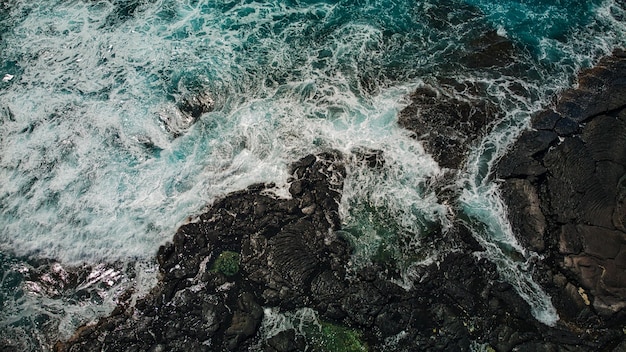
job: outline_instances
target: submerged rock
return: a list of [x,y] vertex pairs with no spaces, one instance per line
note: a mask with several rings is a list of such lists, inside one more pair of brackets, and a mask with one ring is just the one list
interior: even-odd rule
[[626,191],[626,82],[626,54],[618,50],[614,55],[603,59],[596,67],[584,71],[580,74],[578,87],[564,92],[554,107],[536,115],[531,123],[534,129],[523,133],[498,166],[498,177],[503,178],[504,197],[509,209],[509,217],[521,241],[537,251],[542,251],[546,257],[543,269],[547,275],[545,285],[550,287],[552,297],[562,319],[579,328],[609,329],[626,323],[626,229],[624,225],[626,217],[624,202]]
[[461,58],[461,62],[470,68],[479,68],[502,67],[509,65],[515,61],[514,58],[516,52],[516,48],[511,40],[498,34],[496,30],[490,30],[470,42],[468,48],[469,53]]
[[185,97],[178,103],[178,107],[180,111],[190,116],[195,119],[199,118],[203,114],[212,111],[214,107],[214,101],[210,94],[206,92],[200,92],[202,93],[189,95]]
[[[109,263],[96,265],[80,264],[64,264],[48,259],[32,259],[21,257],[15,257],[0,252],[0,283],[3,289],[0,298],[1,313],[6,320],[0,329],[0,351],[37,351],[53,345],[61,334],[67,333],[67,329],[95,316],[111,310],[109,300],[125,301],[134,293],[131,281],[146,279],[136,269],[149,267],[149,263]],[[33,309],[33,300],[46,303],[48,309]]]
[[165,128],[174,138],[179,136],[189,129],[198,119],[202,114],[207,113],[213,110],[215,105],[213,98],[207,91],[194,94],[189,94],[174,105],[163,108],[159,113],[159,118],[163,123]]

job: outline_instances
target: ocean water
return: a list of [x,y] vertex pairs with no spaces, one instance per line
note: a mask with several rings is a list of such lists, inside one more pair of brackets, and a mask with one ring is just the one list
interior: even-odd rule
[[[498,1],[476,0],[235,1],[111,0],[1,0],[0,13],[0,339],[31,350],[48,350],[56,339],[69,337],[76,327],[110,311],[126,287],[135,287],[138,296],[154,282],[153,258],[159,245],[170,239],[178,226],[218,197],[256,182],[286,183],[288,164],[304,155],[334,148],[350,157],[363,148],[382,150],[387,163],[377,171],[350,162],[340,210],[347,236],[357,246],[351,265],[363,265],[382,249],[403,265],[400,284],[411,287],[418,265],[435,261],[450,248],[437,248],[423,235],[436,223],[445,235],[453,214],[461,212],[470,220],[476,238],[488,249],[485,254],[531,305],[535,317],[549,326],[559,320],[549,298],[532,279],[530,264],[538,256],[517,243],[496,186],[489,176],[494,162],[528,124],[531,114],[550,104],[553,94],[574,84],[576,73],[626,43],[625,6],[623,0]],[[423,84],[436,85],[443,79],[475,83],[484,87],[484,97],[506,112],[472,151],[467,165],[451,183],[461,191],[458,210],[437,196],[434,185],[447,174],[415,139],[397,125],[398,112],[409,103],[408,94]],[[461,58],[475,50],[477,40],[492,32],[511,41],[515,49],[511,66],[485,68],[467,67]],[[213,109],[192,122],[176,108],[185,100],[197,95],[211,97]],[[85,275],[70,279],[63,274],[81,267]],[[511,257],[511,248],[520,255]]]

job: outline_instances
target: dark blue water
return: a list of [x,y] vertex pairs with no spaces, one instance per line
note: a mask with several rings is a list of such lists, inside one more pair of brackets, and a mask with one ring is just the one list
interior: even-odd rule
[[[477,82],[486,87],[483,95],[507,113],[471,154],[471,161],[456,181],[465,190],[460,200],[466,212],[482,223],[474,234],[485,243],[507,243],[529,258],[534,255],[517,244],[494,185],[487,181],[492,162],[527,124],[531,114],[548,104],[553,94],[573,84],[577,72],[625,43],[624,4],[618,1],[401,1],[35,1],[0,1],[0,337],[32,350],[47,350],[56,338],[67,338],[77,326],[110,311],[123,288],[134,285],[145,290],[153,273],[149,264],[128,267],[123,263],[150,262],[158,246],[168,240],[183,221],[217,197],[256,182],[286,182],[288,163],[308,153],[334,148],[348,153],[356,147],[383,149],[387,162],[383,173],[351,166],[341,207],[345,227],[352,230],[356,265],[370,260],[382,243],[391,244],[390,253],[406,260],[402,285],[412,285],[412,269],[446,252],[422,246],[420,234],[429,223],[440,223],[445,230],[450,210],[427,185],[445,172],[396,122],[398,111],[408,103],[406,97],[418,86],[447,80]],[[526,273],[514,286],[533,308],[536,318],[550,325],[557,320],[549,299]],[[183,99],[200,93],[212,97],[215,109],[201,115],[195,124],[189,124],[177,107]],[[492,39],[505,40],[511,52],[503,64],[479,65],[466,59],[490,45]],[[486,255],[500,267],[504,278],[527,269],[496,250]],[[66,284],[57,272],[87,265],[94,279]],[[31,272],[56,272],[47,284]],[[115,274],[96,265],[116,262]],[[87,285],[89,294],[75,294]],[[283,197],[287,192],[277,187],[276,194]],[[44,287],[58,287],[56,294]]]

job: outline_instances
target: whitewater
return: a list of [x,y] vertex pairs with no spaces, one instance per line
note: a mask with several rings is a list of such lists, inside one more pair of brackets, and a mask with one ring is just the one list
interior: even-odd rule
[[[442,224],[444,234],[454,212],[463,212],[477,239],[487,250],[483,253],[531,306],[535,317],[549,326],[558,320],[549,298],[532,279],[530,264],[538,256],[517,243],[490,169],[518,134],[528,126],[532,114],[549,105],[554,94],[575,84],[575,74],[626,43],[625,6],[621,1],[535,1],[439,0],[283,1],[136,0],[130,1],[30,1],[6,0],[0,2],[0,309],[0,338],[23,340],[33,350],[48,350],[53,339],[68,338],[77,327],[112,310],[119,294],[133,285],[137,295],[147,292],[156,274],[153,258],[159,246],[171,239],[177,227],[219,197],[257,182],[276,183],[276,196],[284,196],[289,164],[305,155],[335,148],[348,156],[363,148],[384,151],[385,165],[382,173],[350,163],[340,210],[346,234],[355,246],[354,265],[370,260],[381,243],[391,244],[393,255],[407,260],[401,285],[411,286],[415,266],[436,261],[440,254],[455,248],[432,248],[419,235],[431,223]],[[433,185],[448,174],[408,132],[397,125],[398,113],[410,103],[409,96],[417,87],[436,84],[443,78],[486,85],[486,98],[505,112],[483,140],[477,142],[462,170],[455,176],[454,183],[461,191],[458,210],[436,196]],[[81,284],[98,292],[87,299],[75,297],[74,292],[51,294],[25,277],[40,260],[52,260],[62,266],[92,265],[93,276]],[[494,31],[516,45],[515,60],[524,69],[468,68],[459,61],[476,37]],[[204,95],[211,98],[211,108],[192,123],[178,110],[183,100]],[[511,258],[501,244],[514,249],[522,258]]]

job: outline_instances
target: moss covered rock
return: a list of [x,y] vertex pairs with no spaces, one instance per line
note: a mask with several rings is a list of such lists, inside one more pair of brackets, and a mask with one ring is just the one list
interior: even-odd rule
[[326,322],[321,322],[320,328],[313,328],[314,332],[311,333],[313,349],[314,351],[325,352],[364,352],[368,351],[367,345],[362,340],[362,332],[348,327]]
[[239,272],[239,265],[240,257],[239,253],[230,251],[223,251],[216,259],[212,266],[212,270],[223,274],[227,276],[233,276]]

